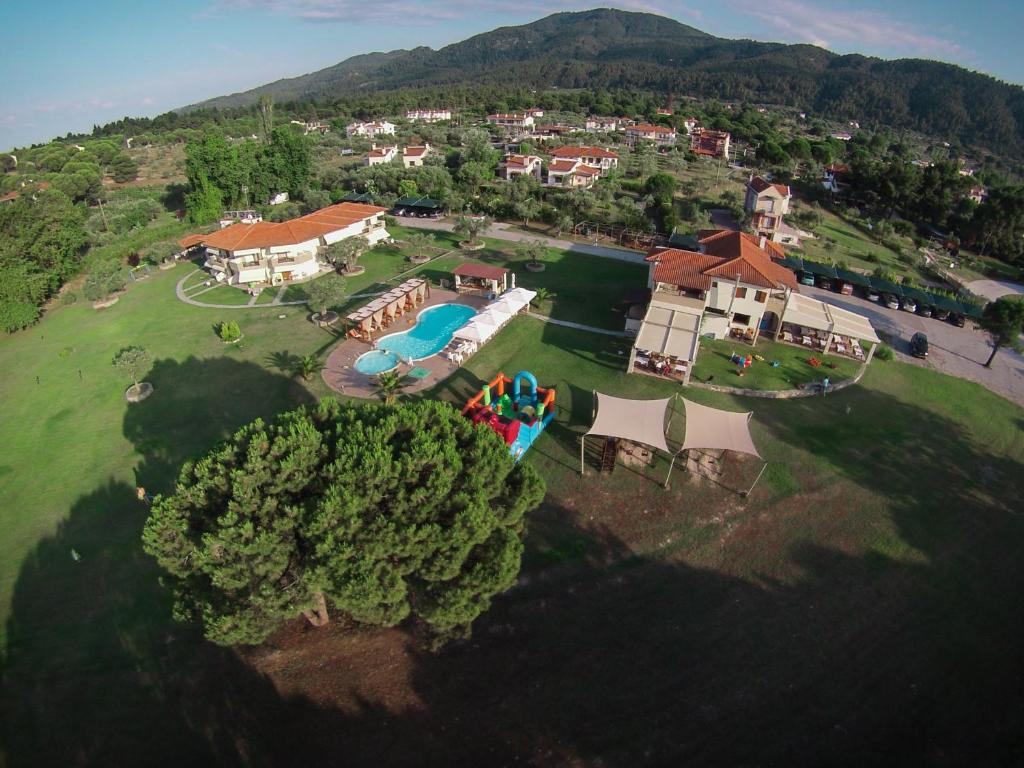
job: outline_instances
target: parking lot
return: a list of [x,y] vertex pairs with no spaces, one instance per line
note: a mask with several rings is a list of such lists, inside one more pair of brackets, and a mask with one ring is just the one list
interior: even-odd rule
[[[1000,349],[990,369],[983,366],[991,353],[986,334],[975,329],[970,319],[962,329],[950,323],[899,310],[891,310],[880,304],[854,296],[847,296],[815,287],[800,285],[800,293],[867,316],[879,334],[890,341],[896,354],[901,360],[919,365],[925,365],[944,373],[977,382],[989,389],[1019,404],[1024,406],[1024,356],[1006,348]],[[929,341],[929,354],[926,360],[911,357],[908,350],[910,338],[918,331],[925,332]]]

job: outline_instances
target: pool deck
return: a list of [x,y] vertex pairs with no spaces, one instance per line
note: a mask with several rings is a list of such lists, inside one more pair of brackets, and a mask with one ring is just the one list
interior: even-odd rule
[[[375,377],[360,373],[353,366],[359,356],[373,349],[372,345],[360,340],[348,338],[333,349],[327,359],[321,376],[330,388],[344,395],[363,398],[377,398]],[[439,354],[417,361],[412,366],[401,362],[397,372],[406,373],[416,366],[430,370],[430,375],[418,380],[407,379],[408,385],[403,391],[413,393],[426,389],[447,378],[459,367]],[[478,310],[489,302],[481,296],[462,295],[432,286],[430,298],[416,310],[416,316],[425,309],[440,304],[462,304]],[[384,335],[408,330],[415,323],[414,316],[409,316],[394,324]]]

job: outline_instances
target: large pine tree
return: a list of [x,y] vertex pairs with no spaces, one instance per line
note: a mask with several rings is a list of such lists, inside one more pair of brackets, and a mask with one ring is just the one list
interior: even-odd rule
[[495,595],[512,586],[520,568],[525,513],[539,503],[545,493],[542,479],[526,464],[513,464],[503,443],[489,430],[476,428],[445,403],[423,402],[392,407],[342,405],[327,399],[317,407],[284,413],[268,424],[258,419],[199,461],[185,465],[173,495],[156,499],[143,536],[145,548],[168,573],[178,619],[199,621],[208,639],[221,644],[261,643],[282,621],[304,614],[315,626],[326,622],[331,608],[363,623],[388,626],[414,615],[444,637],[465,633]]

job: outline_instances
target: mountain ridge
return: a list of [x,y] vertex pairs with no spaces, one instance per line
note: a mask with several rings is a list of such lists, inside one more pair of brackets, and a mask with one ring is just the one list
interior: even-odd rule
[[391,91],[433,86],[502,85],[539,88],[624,88],[792,106],[837,118],[867,120],[1024,155],[1024,88],[955,65],[920,59],[882,59],[856,54],[836,54],[816,46],[720,38],[662,16],[608,9],[585,11],[556,13],[526,25],[501,27],[434,50],[427,47],[361,54],[324,69],[191,105],[180,110],[239,107],[254,104],[262,93],[271,93],[278,101],[328,100],[356,92]]

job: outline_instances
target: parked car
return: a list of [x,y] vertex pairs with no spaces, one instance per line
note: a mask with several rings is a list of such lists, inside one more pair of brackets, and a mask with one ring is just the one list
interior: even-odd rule
[[918,309],[919,314],[923,317],[927,318],[932,317],[933,313],[932,307],[925,305],[921,305]]
[[935,311],[934,316],[937,320],[946,321],[949,319],[950,313],[947,309],[937,308]]
[[881,298],[880,294],[876,291],[872,289],[867,289],[866,296],[867,300],[872,301],[880,302]]
[[910,341],[910,354],[916,357],[923,358],[927,357],[928,353],[928,340],[926,335],[922,332],[917,332],[912,337]]
[[892,295],[886,295],[884,298],[884,303],[889,309],[898,310],[900,307],[899,302],[896,296]]
[[818,287],[824,290],[832,290],[832,283],[830,279],[823,277],[819,278],[817,283]]
[[915,301],[909,298],[903,298],[900,308],[905,311],[913,313],[917,311],[917,305]]
[[948,320],[950,322],[958,327],[964,327],[966,320],[965,316],[957,313],[950,313]]
[[802,273],[799,282],[804,285],[810,286],[814,286],[815,282],[814,279],[814,275],[809,273]]
[[849,283],[844,282],[840,284],[839,293],[843,295],[853,295],[853,285]]

